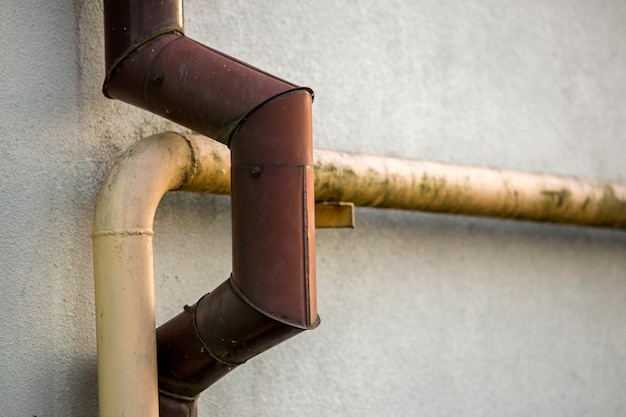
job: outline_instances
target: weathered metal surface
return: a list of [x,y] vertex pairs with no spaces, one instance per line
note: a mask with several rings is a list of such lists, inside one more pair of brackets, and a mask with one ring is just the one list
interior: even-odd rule
[[[198,327],[183,313],[160,330],[158,367],[162,373],[159,383],[171,397],[194,396],[233,368],[231,361],[244,360],[278,343],[300,330],[315,327],[318,323],[315,286],[314,205],[311,130],[311,109],[312,93],[189,39],[182,34],[182,5],[180,0],[105,0],[105,42],[106,78],[103,88],[105,95],[125,101],[228,144],[233,138],[233,280],[226,288],[237,288],[237,297],[224,296],[207,307],[211,314],[193,316],[199,321],[204,317],[207,322]],[[145,283],[140,292],[142,315],[137,318],[141,326],[130,326],[127,333],[111,331],[104,350],[107,361],[100,362],[99,373],[107,376],[101,380],[101,415],[153,415],[156,405],[153,316],[153,295],[144,287],[152,286],[153,272],[147,267],[134,279]],[[165,191],[173,189],[198,190],[195,178],[202,178],[205,164],[198,159],[192,140],[187,139],[192,157],[181,164],[181,171],[167,171],[168,181],[155,184],[141,176],[150,192],[147,208],[136,203],[129,214],[141,224],[151,224],[158,201]],[[142,246],[125,254],[113,254],[110,246],[94,258],[118,255],[122,270],[130,259],[142,258],[151,266],[151,242],[149,238]],[[137,352],[131,355],[119,346],[124,340],[140,337],[135,328],[140,328],[143,341],[138,355],[145,358],[142,367],[131,364]],[[133,384],[125,380],[125,374],[136,374],[135,379],[145,379],[147,386],[140,397],[147,405],[137,404],[130,393]],[[229,335],[228,343],[213,343],[214,332],[202,337],[202,327],[214,328],[225,321],[229,327],[219,329]],[[165,415],[178,416],[177,403],[162,398],[161,407]],[[111,288],[106,294],[100,293],[101,304],[114,295],[118,288]],[[118,354],[121,362],[111,371],[104,369]],[[107,320],[100,320],[100,328],[115,328],[115,323],[103,324]],[[116,299],[123,298],[124,307],[132,310],[132,306],[117,292]],[[207,175],[220,179],[219,190],[224,189],[218,172]],[[103,410],[123,397],[123,404]],[[217,298],[222,293],[217,291],[206,300]],[[211,157],[223,161],[223,157],[212,152]],[[129,230],[123,228],[123,242]],[[233,342],[242,341],[244,348]]]
[[267,103],[244,120],[233,139],[231,146],[232,160],[233,266],[233,278],[238,287],[248,300],[260,310],[269,315],[297,327],[309,328],[318,320],[315,300],[314,209],[311,131],[311,96],[305,89],[283,95]]
[[179,34],[170,34],[158,38],[134,51],[116,65],[105,82],[104,89],[107,96],[121,100],[159,115],[224,143],[228,142],[231,130],[240,118],[265,101],[284,92],[299,88],[293,84],[273,76]]
[[[296,90],[280,96],[258,108],[245,118],[234,132],[231,150],[232,167],[231,182],[233,221],[233,276],[197,303],[162,326],[157,331],[159,390],[172,396],[193,398],[241,363],[306,329],[313,328],[319,323],[315,300],[314,210],[311,130],[311,96],[307,90]],[[225,170],[224,154],[209,149],[195,154],[195,173],[181,189],[196,189],[204,168],[219,161],[221,173]],[[197,144],[194,149],[201,150],[202,144]]]
[[281,342],[304,330],[282,323],[262,313],[248,303],[235,286],[233,280],[229,279],[181,313],[157,329],[157,345],[159,384],[159,391],[181,397],[194,398],[204,390],[239,365]]
[[198,405],[196,399],[175,398],[160,393],[159,398],[159,417],[198,417]]
[[[358,206],[374,207],[523,220],[539,221],[599,227],[626,228],[626,183],[528,172],[425,161],[411,160],[318,149],[313,151],[315,171],[315,199],[318,203],[339,202],[351,202]],[[215,156],[219,159],[228,154],[225,146],[218,145],[211,151],[211,166],[216,167]],[[222,193],[230,193],[230,178],[224,177]],[[320,222],[317,216],[324,216],[321,206],[316,204],[316,223]],[[212,143],[207,139],[197,138],[196,143]],[[227,162],[220,170],[231,169]]]
[[[625,228],[626,192],[624,185],[506,171],[340,154],[325,154],[317,161],[314,184],[311,136],[311,93],[198,43],[183,36],[181,0],[105,0],[106,79],[103,88],[105,95],[126,101],[232,146],[233,278],[196,304],[193,314],[183,313],[161,328],[158,345],[159,384],[171,398],[192,397],[240,363],[303,330],[319,324],[316,307],[314,226],[315,222],[314,194],[319,200],[353,202],[358,205],[559,222]],[[109,185],[121,187],[117,192],[102,191],[94,229],[94,268],[96,272],[96,299],[101,416],[138,415],[153,416],[160,405],[164,415],[179,416],[181,403],[158,397],[156,376],[151,225],[158,201],[167,190],[205,188],[196,184],[206,166],[188,138],[190,158],[173,159],[165,172],[144,171],[131,165],[121,177],[109,176]],[[136,284],[133,291],[119,292],[128,277]],[[141,162],[150,166],[155,160],[152,155]],[[129,191],[134,193],[131,199],[122,199]],[[132,395],[140,385],[141,395]],[[135,196],[145,191],[144,200]],[[134,341],[129,351],[127,340]]]
[[[201,387],[206,387],[221,377],[237,364],[303,330],[284,323],[269,314],[263,314],[241,292],[227,291],[223,297],[216,289],[198,309],[197,330],[189,315],[182,314],[161,330],[158,344],[155,335],[152,241],[154,216],[160,199],[169,190],[222,193],[230,192],[229,151],[225,146],[202,136],[191,136],[168,133],[147,138],[130,148],[113,167],[101,189],[94,221],[94,266],[96,286],[96,298],[100,412],[103,417],[124,415],[153,416],[164,403],[159,404],[157,366],[162,370],[161,389],[174,399],[193,398]],[[297,311],[309,311],[313,303],[299,297],[298,302],[306,304]],[[313,224],[312,214],[306,212],[301,227]],[[165,401],[169,408],[178,409],[187,402]],[[311,180],[303,188],[310,197],[313,193]],[[311,271],[309,277],[299,276],[289,277],[301,282],[314,276]],[[210,335],[225,335],[216,342]],[[158,345],[160,354],[158,362],[154,348]],[[309,265],[308,261],[298,258],[297,262]],[[207,352],[205,343],[216,356]],[[315,297],[315,293],[309,289],[309,297]],[[180,414],[161,414],[173,417]],[[312,173],[312,166],[305,168]]]
[[107,71],[111,70],[121,60],[135,49],[157,36],[167,33],[183,32],[183,15],[182,0],[104,0],[104,9],[105,58]]

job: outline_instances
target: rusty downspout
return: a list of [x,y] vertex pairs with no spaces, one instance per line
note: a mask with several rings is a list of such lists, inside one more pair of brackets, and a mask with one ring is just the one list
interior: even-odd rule
[[199,43],[183,35],[182,0],[105,0],[104,9],[106,78],[102,90],[107,97],[121,100],[154,113],[228,145],[238,122],[251,111],[265,102],[284,93],[301,88]]
[[[157,330],[159,387],[161,394],[161,408],[192,406],[195,398],[205,389],[239,364],[306,329],[315,328],[319,322],[316,309],[314,237],[314,206],[312,149],[290,139],[305,136],[310,132],[310,101],[307,93],[296,92],[272,101],[248,117],[241,127],[231,148],[231,192],[233,227],[233,273],[230,279]],[[187,416],[183,413],[164,415]]]
[[[106,78],[103,87],[104,94],[147,110],[229,145],[232,159],[233,274],[226,282],[158,330],[157,341],[161,416],[190,416],[196,413],[195,396],[237,365],[305,329],[314,328],[319,322],[315,301],[314,211],[311,118],[312,92],[275,77],[183,36],[182,2],[178,0],[104,0]],[[124,344],[134,342],[116,340],[105,330],[119,325],[110,321],[107,301],[97,296],[97,333],[110,335],[98,341],[100,416],[105,417],[124,415],[154,417],[154,403],[140,407],[142,414],[107,405],[113,403],[136,403],[149,400],[135,397],[133,383],[103,368],[102,357],[131,361],[148,361],[152,352],[128,352]],[[108,233],[95,230],[94,237]]]

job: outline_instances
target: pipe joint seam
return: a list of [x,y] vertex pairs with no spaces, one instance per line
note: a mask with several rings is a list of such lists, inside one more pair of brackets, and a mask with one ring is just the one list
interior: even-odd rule
[[234,368],[246,362],[245,361],[236,363],[234,362],[230,362],[221,358],[216,354],[213,351],[207,344],[204,339],[199,329],[198,322],[198,310],[199,306],[205,297],[209,296],[211,293],[209,292],[204,295],[195,303],[193,311],[193,323],[196,336],[198,340],[202,345],[206,352],[210,354],[215,360],[228,367]]
[[227,145],[231,149],[233,139],[237,134],[241,127],[254,113],[262,108],[266,105],[287,95],[297,93],[304,91],[308,92],[311,97],[311,102],[314,101],[315,94],[312,88],[303,86],[299,86],[282,92],[259,103],[244,114],[239,118],[228,125],[221,131],[217,135],[216,140]]
[[181,185],[178,189],[183,189],[187,186],[194,181],[199,169],[199,160],[198,156],[199,151],[195,144],[193,140],[184,134],[180,134],[181,137],[185,142],[189,148],[190,153],[189,158],[189,168],[183,172],[183,177],[181,181]]
[[[184,36],[182,0],[105,0],[104,7],[105,51],[106,76],[102,88],[104,96],[124,101],[224,143],[236,144],[229,158],[258,154],[269,173],[255,183],[243,177],[243,184],[235,182],[225,169],[205,170],[206,166],[226,160],[219,151],[212,151],[209,164],[202,159],[209,147],[181,134],[175,142],[164,136],[132,148],[112,170],[100,194],[94,229],[94,259],[98,345],[100,414],[104,417],[124,415],[155,416],[163,405],[179,410],[176,399],[195,405],[195,397],[238,365],[319,322],[315,300],[315,288],[312,145],[310,107],[314,91],[279,78]],[[271,273],[255,274],[256,264],[245,271],[234,266],[232,277],[196,303],[154,331],[154,277],[151,242],[153,218],[160,198],[169,190],[207,192],[212,189],[225,193],[234,190],[232,199],[246,203],[233,213],[233,230],[244,236],[265,233],[255,240],[255,248],[277,252],[265,262],[275,265],[289,264],[277,277]],[[137,362],[120,347],[131,337],[138,340],[136,349],[148,359]],[[270,210],[276,227],[261,231],[254,223]],[[137,303],[135,293],[128,290],[118,299],[108,295],[132,282],[144,303]],[[246,262],[248,253],[233,249],[233,263]],[[269,249],[259,243],[271,233],[276,243]],[[267,207],[257,205],[260,196],[267,201],[280,197]],[[284,291],[279,300],[273,301],[275,287]],[[126,256],[131,249],[137,253],[129,263]],[[255,193],[247,200],[241,195],[251,190]],[[110,326],[112,317],[124,325]],[[117,184],[121,177],[120,187],[113,192],[111,183]],[[127,308],[135,319],[125,320]],[[137,402],[135,392],[140,392],[141,402]],[[153,151],[152,142],[160,143]],[[133,154],[143,154],[139,161]],[[165,399],[161,405],[159,391]]]
[[159,389],[158,391],[160,395],[161,395],[177,400],[185,401],[190,402],[196,401],[198,398],[198,396],[188,396],[180,395],[175,393],[169,392],[163,389]]
[[94,231],[92,234],[92,238],[95,238],[107,236],[119,236],[123,237],[130,236],[146,236],[151,237],[154,235],[154,231],[152,229],[144,228],[139,228],[135,229],[106,229]]
[[290,322],[280,317],[276,316],[269,312],[265,311],[260,307],[255,305],[252,301],[248,299],[245,295],[238,287],[236,283],[232,274],[231,275],[228,281],[234,293],[245,303],[250,307],[255,310],[259,313],[268,318],[284,325],[287,326],[302,330],[311,330],[317,328],[321,322],[319,315],[317,317],[315,321],[309,326],[305,326]]
[[[185,36],[183,32],[174,26],[165,28],[161,31],[151,34],[143,39],[141,39],[134,45],[133,45],[119,56],[106,70],[105,79],[102,87],[102,91],[105,96],[110,99],[114,99],[115,98],[108,93],[109,86],[114,75],[122,63],[129,57],[143,48],[152,44],[169,35]],[[166,45],[163,49],[167,47]]]

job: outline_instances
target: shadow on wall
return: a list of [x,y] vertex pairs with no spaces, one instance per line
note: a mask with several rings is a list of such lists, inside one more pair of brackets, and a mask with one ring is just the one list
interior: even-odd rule
[[69,395],[70,410],[72,416],[97,416],[98,412],[97,383],[97,362],[95,354],[78,358],[74,358],[68,372],[67,379],[67,384]]

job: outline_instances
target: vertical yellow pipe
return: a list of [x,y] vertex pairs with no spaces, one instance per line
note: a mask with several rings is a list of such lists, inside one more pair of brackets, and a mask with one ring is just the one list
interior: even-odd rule
[[101,417],[128,415],[142,417],[158,416],[158,397],[156,357],[153,353],[156,343],[155,332],[153,279],[147,278],[153,276],[152,253],[152,233],[148,231],[126,232],[120,231],[109,234],[98,232],[94,234],[94,265],[96,280],[96,303],[97,325],[99,406]]
[[152,242],[154,214],[163,195],[169,190],[182,189],[205,192],[224,193],[229,192],[229,153],[226,147],[204,137],[188,137],[170,133],[153,136],[141,141],[127,151],[112,168],[100,191],[97,204],[93,231],[98,361],[98,384],[100,417],[158,417],[158,394],[154,303],[154,283]]

